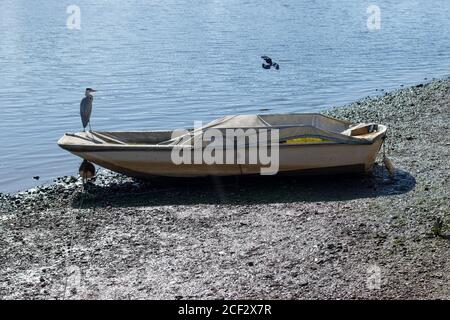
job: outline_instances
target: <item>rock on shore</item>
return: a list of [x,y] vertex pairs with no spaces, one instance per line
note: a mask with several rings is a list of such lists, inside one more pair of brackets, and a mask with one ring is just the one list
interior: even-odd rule
[[378,163],[372,176],[309,177],[297,178],[219,179],[170,182],[163,179],[144,182],[109,173],[101,174],[90,184],[88,196],[81,196],[81,182],[75,177],[60,178],[52,185],[39,187],[17,194],[0,194],[0,299],[17,299],[168,298],[273,298],[314,299],[318,298],[381,299],[391,298],[450,299],[450,242],[448,238],[450,219],[449,191],[450,169],[450,80],[446,79],[400,90],[377,97],[363,99],[344,107],[328,110],[327,114],[356,122],[375,122],[388,125],[389,129],[386,151],[398,170],[394,180],[389,179]]

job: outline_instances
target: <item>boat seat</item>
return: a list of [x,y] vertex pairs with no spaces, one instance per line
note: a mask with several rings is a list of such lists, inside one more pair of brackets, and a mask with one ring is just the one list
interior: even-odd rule
[[362,123],[357,125],[343,131],[342,133],[343,135],[352,136],[359,136],[369,134],[378,131],[378,125],[373,123],[365,124],[366,123]]

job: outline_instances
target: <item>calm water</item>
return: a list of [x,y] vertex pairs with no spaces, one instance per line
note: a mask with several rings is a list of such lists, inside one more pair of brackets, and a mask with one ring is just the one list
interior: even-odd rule
[[[79,105],[85,87],[90,86],[99,90],[94,100],[93,127],[98,130],[156,129],[192,126],[194,120],[210,120],[225,114],[256,113],[261,109],[271,109],[264,112],[287,112],[318,111],[376,93],[375,89],[389,89],[420,82],[427,78],[447,76],[450,72],[450,2],[446,0],[325,1],[301,0],[268,1],[260,0],[182,0],[62,1],[0,0],[0,100],[2,132],[0,136],[0,191],[13,191],[29,187],[37,183],[50,182],[54,177],[76,173],[80,160],[57,147],[56,142],[63,132],[80,130]],[[366,24],[367,16],[366,9],[373,2],[381,8],[381,30],[369,31]],[[66,26],[67,6],[73,3],[81,7],[81,30],[69,30]],[[282,66],[279,71],[261,69],[261,54],[270,56]],[[41,176],[40,182],[33,181],[32,176]]]

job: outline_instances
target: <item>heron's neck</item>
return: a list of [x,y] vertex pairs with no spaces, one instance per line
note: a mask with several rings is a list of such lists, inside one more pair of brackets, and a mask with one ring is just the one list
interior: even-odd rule
[[85,96],[87,97],[91,96],[91,93],[89,92],[85,92]]

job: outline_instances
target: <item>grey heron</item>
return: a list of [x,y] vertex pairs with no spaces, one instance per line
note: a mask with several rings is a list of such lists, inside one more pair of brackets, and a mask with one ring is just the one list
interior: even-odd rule
[[89,129],[91,133],[92,131],[90,121],[92,110],[92,109],[93,98],[92,93],[97,91],[91,88],[86,88],[85,92],[85,96],[82,100],[80,104],[80,113],[84,132],[86,128],[89,123]]

